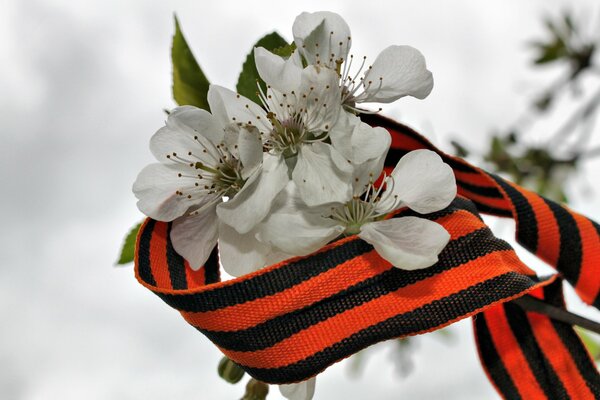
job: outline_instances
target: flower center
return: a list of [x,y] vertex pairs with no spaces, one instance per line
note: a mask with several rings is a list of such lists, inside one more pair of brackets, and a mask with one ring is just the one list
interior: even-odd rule
[[343,234],[347,236],[358,234],[360,232],[361,226],[368,222],[372,222],[379,217],[375,210],[374,202],[366,201],[360,198],[355,197],[352,200],[345,204],[332,209],[331,218],[341,223],[345,228]]
[[[323,141],[328,138],[329,125],[321,126],[320,121],[324,119],[329,111],[329,106],[320,98],[314,95],[315,87],[310,87],[307,93],[299,94],[292,90],[289,94],[276,92],[269,85],[267,94],[263,93],[262,88],[258,85],[260,99],[267,112],[267,117],[272,127],[271,131],[263,139],[263,144],[266,149],[283,155],[287,158],[295,156],[303,144]],[[325,89],[330,89],[329,84]]]
[[342,105],[349,111],[363,113],[376,113],[382,110],[380,107],[377,111],[368,111],[356,108],[356,103],[367,101],[368,97],[366,93],[368,90],[371,96],[378,92],[381,88],[383,84],[383,77],[379,77],[376,81],[370,79],[366,81],[364,77],[373,67],[369,66],[365,69],[367,56],[363,56],[361,64],[356,72],[352,74],[351,71],[354,59],[354,55],[350,55],[349,60],[342,65],[338,65],[337,72],[340,77],[340,86],[342,94]]
[[270,112],[267,115],[273,127],[269,138],[266,144],[268,147],[278,153],[282,153],[286,158],[295,155],[298,151],[300,145],[305,142],[305,139],[308,138],[309,134],[305,127],[300,114],[294,116],[282,121],[278,120],[274,113]]
[[174,152],[165,156],[170,160],[186,166],[186,172],[179,172],[177,177],[189,180],[194,184],[187,183],[184,188],[177,190],[175,194],[186,198],[191,201],[196,201],[207,196],[212,199],[205,204],[211,204],[215,201],[219,201],[224,197],[232,197],[240,191],[246,181],[242,176],[242,170],[243,166],[240,160],[236,158],[224,143],[208,146],[195,135],[194,139],[202,146],[202,158],[192,151],[188,151],[185,157]]
[[[355,196],[347,203],[331,209],[331,213],[330,217],[345,227],[343,234],[347,236],[354,235],[360,233],[362,225],[384,218],[388,214],[396,209],[399,201],[396,195],[390,194],[392,190],[385,190],[383,185],[376,187],[373,182],[365,186],[365,190],[361,196]],[[380,202],[386,200],[386,205],[382,208]],[[393,180],[388,183],[393,186]]]

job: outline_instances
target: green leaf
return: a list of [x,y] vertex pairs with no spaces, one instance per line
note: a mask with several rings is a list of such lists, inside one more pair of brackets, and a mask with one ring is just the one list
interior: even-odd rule
[[600,358],[600,344],[596,338],[592,336],[589,332],[581,328],[576,328],[576,332],[578,333],[584,344],[590,353],[594,360],[598,361]]
[[131,229],[127,235],[124,241],[123,245],[119,259],[116,264],[119,265],[128,264],[134,260],[135,246],[137,235],[142,223],[140,222]]
[[173,72],[173,85],[172,87],[174,100],[180,105],[192,105],[209,111],[209,106],[207,100],[207,95],[209,86],[209,82],[194,57],[181,31],[177,16],[174,16],[175,26],[175,32],[173,39],[171,52]]
[[287,44],[284,46],[273,49],[272,52],[277,55],[284,58],[289,58],[296,49],[296,45],[293,41],[291,44]]
[[242,72],[240,73],[236,87],[238,93],[248,98],[259,105],[260,101],[257,94],[257,81],[259,82],[264,91],[266,88],[264,83],[260,78],[256,66],[254,58],[254,47],[262,47],[270,51],[271,51],[289,46],[285,39],[283,39],[277,32],[273,32],[264,36],[255,44],[250,52],[247,56],[242,68]]

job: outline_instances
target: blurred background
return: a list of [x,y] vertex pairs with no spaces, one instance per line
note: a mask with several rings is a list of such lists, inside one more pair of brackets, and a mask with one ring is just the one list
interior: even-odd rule
[[[353,31],[353,54],[374,60],[379,51],[391,44],[409,44],[422,51],[435,78],[435,88],[427,100],[403,99],[381,112],[418,129],[444,151],[463,154],[472,161],[569,203],[572,208],[600,221],[600,130],[593,125],[600,97],[600,68],[594,45],[600,47],[600,5],[595,1],[519,0],[457,1],[315,1],[193,2],[0,0],[0,168],[2,229],[0,233],[0,399],[240,399],[244,388],[221,381],[215,371],[221,353],[177,314],[136,282],[131,266],[114,267],[125,233],[142,218],[130,189],[139,170],[152,160],[147,141],[166,119],[163,109],[175,106],[171,96],[170,44],[175,11],[189,44],[209,80],[234,89],[242,62],[256,40],[274,29],[290,41],[292,21],[302,11],[332,10],[344,16]],[[336,364],[318,377],[316,399],[498,399],[480,367],[468,320],[447,328],[447,334],[426,335],[411,339],[409,346],[393,341],[368,350],[356,369],[356,359]],[[509,221],[488,220],[497,235],[511,239],[515,228]],[[570,308],[600,321],[600,314],[580,303],[568,288]],[[522,250],[523,260],[545,273],[550,270]],[[268,399],[281,399],[276,388]]]

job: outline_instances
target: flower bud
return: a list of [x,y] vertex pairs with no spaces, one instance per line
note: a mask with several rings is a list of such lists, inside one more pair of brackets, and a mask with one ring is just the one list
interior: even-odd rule
[[238,383],[243,377],[245,373],[243,369],[233,361],[227,357],[223,357],[220,362],[218,366],[218,373],[221,378],[228,382],[232,384]]
[[246,392],[241,400],[265,400],[268,394],[269,390],[269,385],[263,382],[254,379],[250,379],[246,386]]

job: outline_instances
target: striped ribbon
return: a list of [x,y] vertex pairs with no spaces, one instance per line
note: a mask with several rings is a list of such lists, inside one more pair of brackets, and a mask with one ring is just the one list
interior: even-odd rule
[[[585,301],[596,304],[600,282],[592,272],[600,250],[598,225],[587,219],[539,196],[482,171],[461,160],[441,153],[414,131],[379,116],[365,116],[365,122],[388,128],[393,138],[387,164],[393,166],[402,155],[414,149],[427,148],[437,151],[455,170],[460,195],[446,210],[424,216],[443,225],[452,237],[434,266],[423,270],[405,271],[394,268],[368,244],[355,236],[335,241],[311,256],[294,258],[233,280],[221,282],[216,248],[204,267],[195,272],[174,250],[169,235],[171,224],[147,219],[140,230],[136,248],[135,270],[138,281],[182,314],[185,320],[215,343],[224,353],[257,379],[276,384],[300,381],[315,375],[334,363],[370,345],[388,339],[432,331],[475,314],[475,329],[482,362],[491,380],[505,399],[567,398],[586,399],[598,396],[600,379],[588,354],[571,327],[532,313],[526,313],[509,301],[528,293],[563,306],[559,281],[555,275],[541,280],[520,261],[510,246],[494,236],[479,216],[479,212],[515,218],[518,226],[517,239],[529,249],[556,267],[575,287]],[[397,215],[415,215],[409,209]],[[529,389],[534,382],[540,390]]]

